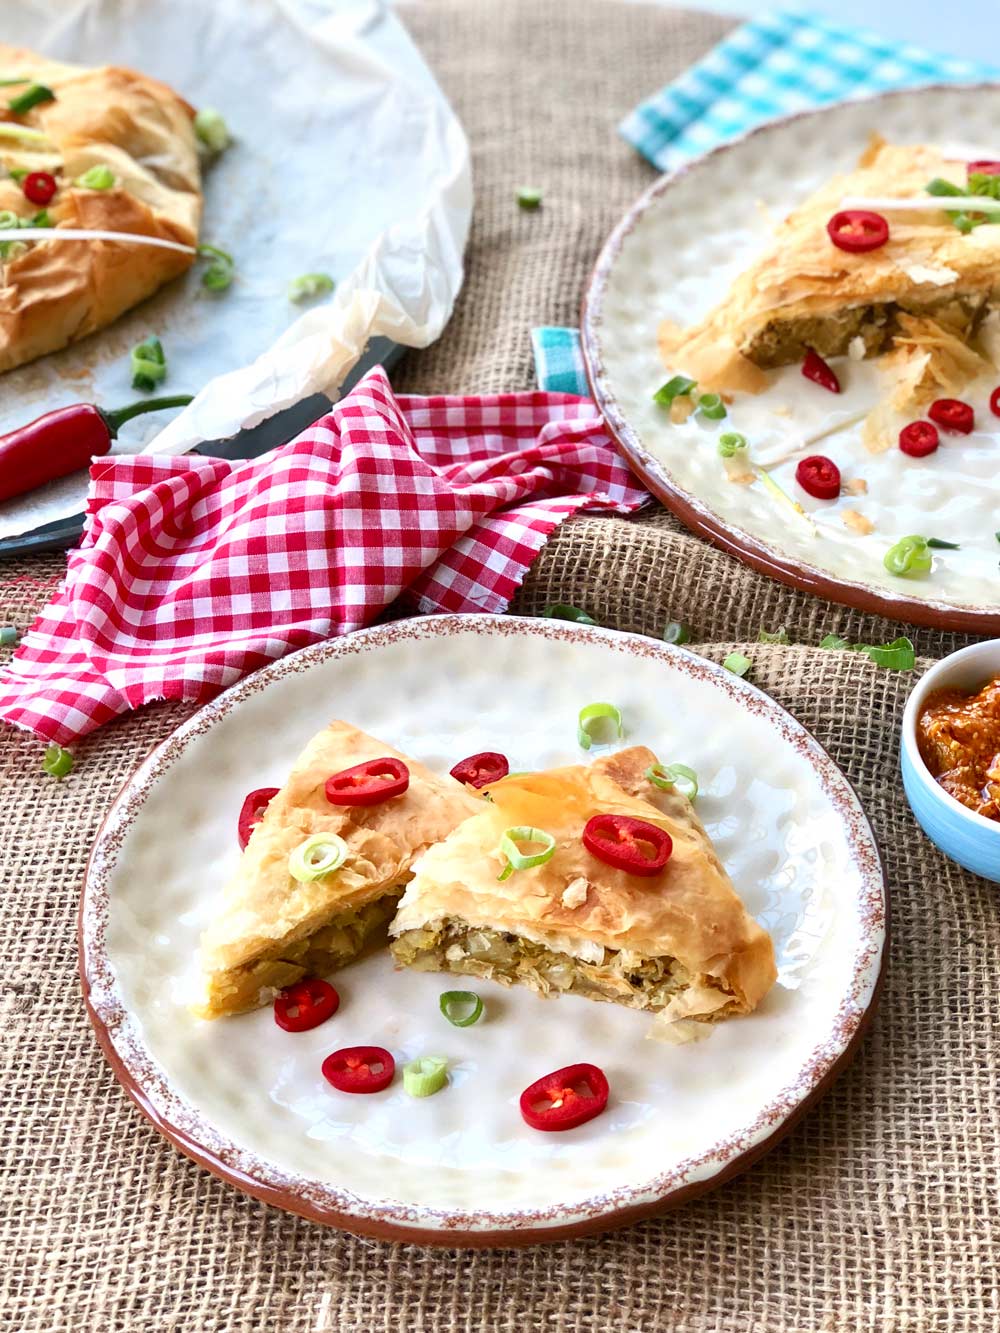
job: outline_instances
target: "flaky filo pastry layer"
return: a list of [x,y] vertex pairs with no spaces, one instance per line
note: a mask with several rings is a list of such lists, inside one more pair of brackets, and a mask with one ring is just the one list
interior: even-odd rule
[[[676,792],[658,793],[643,775],[656,758],[648,749],[633,747],[591,764],[511,777],[489,787],[492,802],[420,858],[391,927],[393,954],[400,965],[490,978],[504,984],[525,984],[544,996],[571,993],[664,1012],[669,1017],[712,1021],[753,1010],[776,979],[773,949],[769,935],[748,915],[688,800]],[[599,813],[630,815],[652,822],[670,833],[674,850],[663,872],[644,878],[616,870],[591,855],[580,839],[586,820]],[[501,883],[497,877],[505,862],[497,846],[505,829],[520,826],[538,827],[557,839],[553,857],[543,866],[516,872]]]
[[[236,871],[223,890],[217,912],[201,940],[202,993],[192,1008],[207,1019],[244,1011],[269,1002],[277,990],[311,974],[324,974],[347,962],[375,940],[385,941],[385,928],[409,876],[413,861],[484,803],[449,776],[439,777],[425,766],[345,722],[335,721],[311,740],[253,832]],[[387,756],[404,760],[411,774],[408,789],[401,795],[371,806],[332,806],[324,793],[328,777],[362,762]],[[346,842],[350,854],[336,872],[302,884],[289,873],[289,856],[306,839],[316,833],[336,834]]]
[[[19,117],[0,109],[0,123],[24,125],[45,137],[40,140],[0,136],[0,165],[55,174],[60,188],[47,209],[56,227],[138,233],[191,246],[198,244],[202,204],[201,178],[192,108],[168,86],[133,70],[111,66],[91,68],[51,60],[29,50],[0,44],[0,69],[6,77],[25,73],[30,81],[46,85],[56,96]],[[193,255],[148,245],[88,240],[32,241],[23,253],[0,259],[0,372],[12,369],[100,330],[192,265]],[[0,208],[28,221],[38,211],[7,172],[0,169]],[[74,182],[91,168],[105,164],[113,171],[116,181],[110,189],[85,189]]]

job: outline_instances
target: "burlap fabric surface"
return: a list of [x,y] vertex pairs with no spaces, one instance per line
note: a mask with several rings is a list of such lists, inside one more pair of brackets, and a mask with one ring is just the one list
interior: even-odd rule
[[[994,1063],[1000,1018],[996,890],[945,861],[921,837],[903,801],[896,774],[898,720],[913,677],[878,670],[861,657],[810,648],[830,629],[869,641],[893,637],[898,628],[823,604],[760,578],[688,535],[668,516],[656,511],[633,521],[582,519],[567,525],[539,559],[514,608],[528,613],[557,598],[586,605],[604,624],[656,634],[670,617],[688,620],[709,656],[784,623],[800,647],[748,647],[755,680],[819,735],[856,784],[882,843],[893,896],[894,937],[881,1012],[854,1065],[781,1146],[742,1179],[657,1221],[584,1242],[467,1255],[363,1241],[317,1227],[246,1199],[179,1156],[130,1107],[101,1058],[82,1011],[76,975],[75,914],[83,863],[105,809],[134,764],[190,711],[158,706],[109,727],[78,748],[76,772],[60,785],[40,774],[38,742],[7,729],[0,730],[3,825],[2,1003],[4,1042],[0,1329],[29,1333],[70,1330],[206,1333],[398,1333],[404,1331],[768,1333],[995,1330],[1000,1322],[995,1246],[1000,1117]],[[528,329],[535,322],[573,322],[582,284],[606,230],[650,176],[613,132],[621,112],[712,44],[723,21],[620,4],[449,0],[406,10],[407,19],[465,122],[475,151],[478,198],[466,289],[451,327],[436,348],[407,359],[396,382],[415,391],[527,387],[532,381]],[[62,562],[53,557],[0,566],[0,621],[24,625],[56,586]],[[512,203],[517,184],[538,183],[546,193],[542,211],[525,216]],[[911,631],[925,657],[940,656],[959,642],[951,636]]]

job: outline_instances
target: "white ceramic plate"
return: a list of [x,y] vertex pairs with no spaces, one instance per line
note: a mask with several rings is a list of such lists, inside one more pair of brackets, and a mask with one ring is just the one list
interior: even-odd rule
[[[185,724],[141,766],[110,812],[91,859],[81,911],[81,966],[97,1033],[126,1089],[181,1149],[254,1195],[361,1232],[448,1244],[522,1243],[606,1227],[706,1188],[758,1156],[820,1090],[853,1048],[875,994],[885,933],[884,885],[878,850],[854,793],[825,751],[786,712],[754,687],[690,653],[638,637],[543,620],[472,616],[423,619],[372,629],[305,650],[243,681]],[[468,753],[499,747],[518,769],[584,761],[575,739],[579,707],[607,697],[623,708],[627,743],[647,743],[666,761],[685,761],[700,774],[699,812],[750,911],[773,933],[781,977],[756,1014],[722,1024],[705,1040],[678,1048],[646,1040],[650,1016],[577,998],[544,1001],[527,990],[480,983],[487,1017],[472,1029],[454,1029],[439,1015],[439,993],[469,980],[393,969],[384,950],[336,974],[340,1012],[312,1033],[290,1035],[276,1027],[270,1009],[212,1024],[193,1020],[184,1008],[198,938],[219,887],[237,861],[236,814],[248,789],[281,783],[306,740],[334,716],[347,719],[443,772]],[[383,1044],[400,1063],[419,1054],[443,1054],[453,1062],[449,1087],[429,1100],[413,1102],[397,1081],[386,1093],[365,1098],[336,1093],[322,1080],[319,1064],[332,1049],[354,1044]],[[569,1134],[540,1135],[521,1122],[516,1101],[524,1086],[549,1070],[583,1059],[604,1067],[613,1091],[606,1114]]]
[[[668,376],[657,350],[657,328],[666,317],[685,327],[703,317],[768,242],[771,226],[837,172],[852,169],[873,131],[893,142],[936,144],[958,154],[995,158],[1000,152],[1000,84],[971,87],[925,88],[836,105],[769,124],[658,181],[631,209],[605,244],[585,298],[582,337],[593,393],[610,427],[644,483],[690,526],[766,573],[831,599],[903,620],[945,628],[995,632],[1000,625],[996,484],[1000,445],[1000,424],[987,405],[999,376],[964,393],[976,408],[977,429],[967,437],[945,435],[940,450],[924,460],[910,459],[894,448],[874,457],[861,442],[861,422],[811,446],[805,438],[879,402],[874,363],[834,362],[845,392],[834,396],[804,380],[797,365],[770,372],[771,386],[759,396],[739,395],[723,423],[671,423],[651,397]],[[759,461],[770,467],[775,479],[811,513],[820,534],[793,518],[760,487],[730,483],[715,449],[716,436],[727,429],[746,434]],[[812,500],[794,482],[795,463],[809,453],[826,453],[839,464],[843,478],[867,480],[869,493],[828,502]],[[933,574],[921,579],[893,577],[882,565],[884,553],[899,537],[913,533],[960,542],[961,551],[936,551]],[[856,509],[875,524],[875,533],[862,536],[844,526],[843,510]]]

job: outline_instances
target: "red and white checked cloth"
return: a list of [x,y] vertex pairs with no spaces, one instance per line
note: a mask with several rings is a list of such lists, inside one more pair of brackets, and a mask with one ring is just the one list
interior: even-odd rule
[[130,709],[163,698],[203,701],[254,669],[296,649],[368,625],[404,591],[420,612],[502,612],[549,535],[566,516],[584,508],[632,512],[648,499],[615,451],[592,402],[569,394],[536,392],[468,397],[394,395],[380,367],[296,440],[258,460],[235,462],[198,457],[122,456],[93,463],[87,523],[81,547],[70,554],[64,586],[25,636],[0,681],[0,718],[65,745]]

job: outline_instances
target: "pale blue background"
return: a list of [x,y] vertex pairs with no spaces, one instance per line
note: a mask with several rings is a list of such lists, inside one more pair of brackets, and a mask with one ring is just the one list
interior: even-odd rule
[[[1000,63],[1000,0],[841,0],[837,3],[820,2],[810,5],[799,0],[799,6],[838,23],[865,26],[887,37],[914,43],[928,50],[988,63]],[[678,7],[700,9],[726,15],[748,17],[778,5],[781,0],[775,0],[773,5],[754,4],[745,0],[678,0]]]

